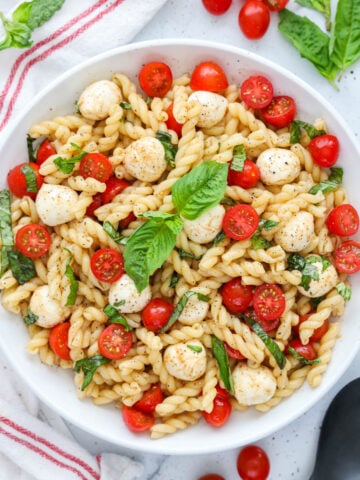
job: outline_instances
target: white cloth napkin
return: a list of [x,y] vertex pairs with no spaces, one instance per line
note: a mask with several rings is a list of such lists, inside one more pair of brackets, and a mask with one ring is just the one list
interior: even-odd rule
[[[0,51],[0,134],[11,125],[24,107],[41,89],[66,70],[95,55],[129,42],[166,2],[166,0],[66,0],[61,9],[44,25],[33,32],[34,45],[26,49],[9,49]],[[0,401],[0,480],[133,480],[141,478],[143,466],[123,456],[102,452],[95,458],[76,442],[60,417],[39,402],[12,370],[0,353],[1,396]],[[2,0],[0,10],[6,15],[16,8],[14,0]],[[3,33],[0,26],[0,42]]]

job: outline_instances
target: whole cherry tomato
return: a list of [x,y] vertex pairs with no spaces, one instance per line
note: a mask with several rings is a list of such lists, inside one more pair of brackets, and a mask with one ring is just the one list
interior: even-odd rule
[[149,389],[144,392],[140,400],[137,401],[134,405],[134,407],[144,412],[150,413],[154,412],[157,405],[163,401],[163,393],[159,384],[153,384]]
[[206,61],[197,65],[193,71],[190,80],[190,86],[192,90],[204,90],[212,92],[219,92],[226,89],[228,86],[228,81],[226,75],[224,71],[217,63],[210,61]]
[[237,460],[237,469],[240,476],[242,480],[267,480],[270,470],[270,462],[268,456],[264,450],[260,447],[255,445],[248,445],[241,450],[238,455]]
[[283,10],[286,6],[288,4],[289,0],[265,0],[266,3],[271,11],[278,11]]
[[7,179],[8,185],[11,192],[16,196],[20,198],[25,196],[29,196],[30,198],[35,199],[38,191],[41,187],[45,178],[39,173],[39,167],[36,163],[30,162],[28,163],[23,163],[19,164],[13,168],[8,172]]
[[168,118],[166,121],[167,128],[176,132],[179,138],[180,137],[182,133],[182,127],[183,125],[178,122],[177,121],[174,116],[173,111],[173,105],[172,102],[166,110],[167,116],[168,114]]
[[277,128],[282,128],[290,124],[294,120],[296,112],[296,104],[293,98],[288,96],[283,95],[281,96],[275,96],[272,100],[268,106],[261,110],[261,113],[265,121],[269,124]]
[[227,183],[231,186],[233,185],[243,187],[241,188],[247,189],[255,187],[260,178],[260,171],[256,164],[252,161],[248,159],[245,159],[243,168],[241,171],[233,170],[230,165],[228,172]]
[[146,64],[142,67],[138,75],[138,78],[141,89],[145,92],[146,95],[152,98],[155,97],[163,98],[170,89],[172,85],[173,76],[170,68],[166,63],[154,61]]
[[232,408],[231,404],[226,391],[222,388],[217,394],[214,399],[213,404],[213,409],[209,413],[204,411],[202,412],[204,418],[206,422],[215,427],[220,427],[226,423],[230,416]]
[[59,357],[64,360],[71,360],[70,353],[70,349],[68,345],[68,337],[70,326],[70,322],[64,322],[54,326],[50,331],[49,338],[49,343],[50,347],[55,354]]
[[308,146],[311,155],[315,163],[322,167],[328,168],[334,165],[338,159],[339,155],[339,148],[340,150],[339,142],[336,136],[328,134],[324,134],[316,137],[311,140]]
[[124,422],[128,429],[134,432],[142,432],[150,429],[155,423],[155,419],[153,414],[144,412],[134,407],[124,405],[122,408],[122,415]]
[[174,305],[168,301],[162,298],[154,298],[150,300],[141,313],[142,322],[147,329],[151,331],[157,331],[163,327],[168,321],[174,309]]
[[50,156],[55,154],[57,153],[55,148],[48,139],[45,139],[40,145],[36,153],[36,162],[39,166],[47,160]]
[[330,232],[340,236],[350,236],[356,234],[359,228],[359,216],[355,208],[350,204],[341,204],[331,210],[326,220],[326,224]]
[[238,20],[239,26],[243,33],[248,39],[255,40],[261,38],[266,32],[269,26],[270,22],[270,12],[268,6],[260,0],[246,0],[246,1],[239,11]]
[[223,285],[221,289],[222,301],[226,308],[232,313],[239,313],[243,312],[247,309],[251,302],[253,297],[253,288],[248,285],[244,285],[242,282],[241,277],[237,277],[230,280]]
[[206,10],[213,15],[221,15],[225,13],[229,8],[232,2],[232,0],[202,0],[202,2]]

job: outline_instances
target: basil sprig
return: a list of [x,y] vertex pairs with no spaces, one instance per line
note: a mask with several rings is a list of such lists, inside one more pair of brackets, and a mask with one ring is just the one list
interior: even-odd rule
[[278,225],[279,222],[272,220],[264,219],[260,219],[259,222],[258,228],[255,233],[254,233],[250,239],[252,248],[255,250],[261,249],[265,249],[271,247],[271,242],[261,235],[261,230],[263,229],[267,231],[272,229],[273,228]]
[[325,16],[326,24],[326,30],[330,32],[331,26],[331,5],[330,0],[296,0],[297,3],[305,7],[307,7],[317,11],[321,13]]
[[36,272],[34,264],[32,259],[15,250],[10,250],[7,254],[10,268],[14,277],[20,285],[22,285],[36,276]]
[[287,260],[288,266],[288,270],[296,270],[300,271],[302,275],[300,284],[305,290],[309,289],[311,280],[317,281],[320,277],[318,268],[314,264],[320,262],[322,263],[322,273],[331,265],[331,262],[325,257],[318,255],[310,255],[305,258],[298,253],[293,253],[288,256]]
[[103,226],[104,231],[108,234],[107,235],[117,243],[121,245],[125,245],[127,242],[129,237],[124,236],[117,230],[115,228],[109,221],[104,221]]
[[36,193],[38,190],[37,183],[36,174],[30,163],[27,163],[22,166],[20,170],[21,172],[25,177],[26,186],[26,190],[27,192]]
[[299,362],[303,365],[311,365],[318,364],[321,362],[320,358],[316,358],[311,360],[298,353],[293,347],[288,347],[289,354],[290,352],[296,360],[301,361]]
[[128,323],[127,319],[122,315],[121,315],[115,307],[115,306],[109,304],[104,307],[103,311],[108,317],[109,322],[123,325],[127,331],[131,331],[132,329]]
[[302,128],[308,135],[312,139],[326,133],[325,130],[317,129],[312,125],[306,122],[299,120],[293,120],[290,125],[290,143],[292,144],[300,142],[301,138],[301,132]]
[[166,162],[173,168],[175,167],[175,158],[178,148],[177,146],[172,144],[171,141],[171,135],[167,132],[162,131],[158,131],[156,134],[156,138],[159,140],[162,145],[164,149]]
[[337,189],[342,182],[343,178],[343,169],[340,167],[330,167],[330,175],[327,180],[324,180],[317,184],[312,187],[309,191],[310,194],[316,194],[319,190],[326,194]]
[[11,211],[11,207],[10,192],[8,189],[0,190],[0,237],[1,241],[0,258],[1,263],[0,266],[0,277],[5,273],[9,266],[8,252],[12,250],[14,244],[14,240],[12,228]]
[[77,163],[81,161],[84,156],[88,154],[89,153],[83,150],[77,145],[73,143],[70,144],[77,149],[80,153],[68,159],[62,157],[58,157],[54,159],[54,163],[60,171],[66,174],[71,174],[76,164]]
[[238,144],[240,145],[236,145],[233,149],[233,156],[232,161],[230,167],[231,170],[239,172],[242,172],[244,168],[244,164],[247,156],[245,148],[243,144]]
[[74,371],[78,373],[82,370],[84,374],[84,379],[81,388],[82,391],[90,384],[97,369],[101,366],[110,362],[109,359],[99,354],[95,356],[83,359],[76,361],[74,367]]
[[30,325],[35,323],[39,317],[30,310],[30,308],[29,308],[26,315],[23,318],[23,320],[26,325]]
[[218,365],[220,377],[227,391],[234,393],[234,387],[233,380],[229,363],[229,359],[224,343],[220,339],[213,335],[211,338],[212,342],[212,349],[213,353]]
[[79,286],[78,280],[76,278],[72,268],[71,267],[71,263],[73,258],[73,254],[72,253],[69,249],[65,248],[65,249],[70,255],[66,262],[65,272],[65,276],[67,277],[70,282],[70,291],[65,305],[68,306],[74,305],[77,297],[77,294]]

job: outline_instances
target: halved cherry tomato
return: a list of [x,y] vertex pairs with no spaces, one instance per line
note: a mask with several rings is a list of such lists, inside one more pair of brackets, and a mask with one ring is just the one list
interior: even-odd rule
[[130,223],[134,221],[137,218],[133,212],[130,212],[128,216],[121,220],[120,219],[119,225],[120,229],[124,229],[128,227]]
[[249,159],[245,159],[244,166],[242,171],[237,171],[232,169],[230,163],[230,169],[229,167],[227,181],[228,185],[234,185],[239,186],[245,189],[254,188],[260,178],[260,171],[256,164]]
[[353,274],[360,271],[360,243],[352,240],[349,240],[344,242],[337,247],[335,251],[334,258],[335,265],[337,270],[341,273],[349,274]]
[[227,210],[223,218],[222,226],[224,231],[227,236],[235,240],[244,240],[251,237],[254,234],[258,227],[259,217],[255,209],[251,205],[245,204],[237,204]]
[[68,345],[68,337],[70,326],[70,322],[64,322],[54,326],[51,330],[49,336],[49,343],[50,347],[55,354],[59,357],[64,360],[71,360],[70,353],[70,349]]
[[242,360],[246,358],[240,351],[231,347],[225,342],[224,341],[224,345],[227,353],[229,357],[230,357],[237,360]]
[[265,0],[268,7],[271,11],[279,11],[285,8],[289,0]]
[[155,97],[163,98],[170,89],[172,85],[173,76],[170,68],[166,63],[154,61],[146,64],[142,67],[138,75],[138,78],[141,89],[145,92],[146,95],[152,98]]
[[133,341],[131,332],[126,330],[124,326],[121,324],[112,323],[106,327],[101,333],[98,339],[98,345],[101,355],[112,360],[117,360],[124,357],[130,350],[132,346]]
[[213,408],[211,412],[207,412],[203,411],[203,416],[206,422],[211,425],[215,427],[219,427],[225,424],[229,418],[232,410],[232,407],[226,391],[223,388],[222,391],[215,396],[213,403]]
[[168,301],[162,298],[154,298],[150,300],[141,313],[142,322],[147,329],[154,332],[162,328],[168,321],[174,309],[174,305]]
[[225,13],[229,8],[232,2],[232,0],[202,0],[202,2],[206,10],[213,15],[221,15]]
[[271,321],[279,318],[283,313],[285,309],[286,303],[285,296],[282,290],[278,285],[274,284],[268,284],[266,283],[256,287],[253,298],[253,306],[256,313],[259,318],[267,321]]
[[238,455],[237,460],[237,469],[240,476],[242,480],[267,480],[270,470],[270,462],[268,456],[264,450],[260,447],[255,445],[248,445],[241,450]]
[[140,400],[137,401],[134,405],[134,407],[144,412],[150,413],[154,412],[157,405],[163,401],[163,393],[159,384],[153,384],[149,389],[144,392]]
[[51,242],[51,237],[49,233],[45,227],[39,224],[28,224],[23,226],[16,232],[15,243],[18,250],[24,255],[28,257],[33,259],[38,258],[45,254],[49,250]]
[[[25,196],[29,196],[30,198],[35,199],[38,191],[41,187],[45,178],[39,173],[39,166],[35,163],[31,162],[27,163],[26,162],[18,165],[13,168],[8,172],[7,179],[8,185],[11,192],[18,197],[21,198]],[[24,173],[25,168],[30,168],[32,169],[36,179],[36,192],[29,191],[29,187],[27,183],[26,177]]]
[[269,105],[273,98],[274,93],[272,83],[266,77],[259,75],[248,77],[242,84],[240,90],[241,99],[245,102],[245,104],[251,108],[255,109],[259,109],[264,108]]
[[226,89],[229,84],[226,75],[224,71],[217,63],[210,61],[206,61],[197,65],[193,71],[191,77],[190,82],[190,86],[192,90],[204,90],[216,93]]
[[200,480],[225,480],[224,477],[221,476],[217,474],[207,474],[197,479]]
[[[316,342],[320,340],[325,334],[328,331],[329,327],[329,321],[330,320],[326,319],[325,320],[321,326],[315,329],[309,340],[311,341],[309,342]],[[308,319],[314,312],[311,312],[300,316],[298,324],[292,327],[292,330],[295,335],[295,336],[299,336],[299,329],[300,325]]]
[[105,182],[109,179],[112,174],[112,165],[109,159],[104,155],[100,153],[88,153],[81,159],[79,169],[80,175],[86,178],[90,177],[95,179],[101,182]]
[[320,135],[312,139],[309,143],[308,148],[313,159],[316,164],[325,168],[333,166],[336,162],[339,156],[339,148],[340,150],[339,142],[336,136],[328,134],[323,134],[325,135]]
[[124,271],[124,262],[121,253],[111,248],[101,248],[95,252],[92,256],[90,260],[90,264],[92,272],[97,279],[103,282],[112,283],[116,281],[123,275]]
[[331,210],[326,220],[326,224],[330,232],[337,235],[342,236],[350,236],[356,234],[359,228],[359,216],[355,208],[350,204],[341,204]]
[[105,204],[110,203],[113,199],[114,197],[120,193],[126,188],[131,185],[130,182],[129,182],[124,179],[120,179],[114,176],[111,176],[106,182],[106,189],[102,194],[102,203]]
[[221,291],[222,299],[223,303],[228,310],[232,313],[240,313],[245,311],[249,306],[252,300],[253,294],[253,288],[248,285],[244,285],[242,282],[241,277],[236,277],[223,284]]
[[269,26],[270,22],[270,13],[267,5],[260,0],[246,0],[246,1],[239,11],[238,20],[239,25],[241,30],[245,36],[249,39],[254,40],[261,38],[266,32]]
[[102,193],[95,193],[97,194],[93,195],[92,201],[90,205],[87,207],[86,211],[86,215],[90,216],[91,217],[95,217],[95,210],[101,206],[103,204],[102,199]]
[[166,121],[167,128],[176,132],[179,138],[180,137],[182,133],[182,129],[183,125],[178,122],[175,118],[173,112],[173,105],[172,102],[166,110],[167,116],[168,114],[168,118]]
[[47,160],[50,156],[55,154],[57,153],[55,148],[48,139],[45,139],[40,145],[37,151],[36,156],[36,162],[39,166]]
[[249,317],[256,321],[262,328],[266,333],[268,333],[272,332],[277,329],[280,323],[280,318],[276,318],[273,320],[265,320],[261,318],[258,316],[253,308],[250,308],[243,314],[247,317]]
[[277,128],[282,128],[290,124],[292,120],[294,120],[296,112],[296,104],[293,98],[285,95],[280,96],[275,96],[271,102],[268,106],[261,110],[262,115],[265,121],[269,124]]
[[313,344],[309,342],[307,345],[303,344],[300,339],[297,338],[290,341],[286,348],[287,352],[290,347],[292,348],[300,355],[309,360],[313,360],[317,357]]
[[154,425],[155,421],[154,415],[142,411],[136,408],[124,405],[122,408],[122,414],[123,420],[128,429],[134,432],[142,432],[150,429]]

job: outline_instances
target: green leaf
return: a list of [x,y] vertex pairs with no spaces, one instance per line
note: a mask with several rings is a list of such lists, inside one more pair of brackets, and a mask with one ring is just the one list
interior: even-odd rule
[[79,284],[71,267],[71,263],[73,258],[73,254],[72,253],[69,249],[65,248],[65,249],[70,255],[66,262],[65,272],[65,276],[69,279],[70,283],[70,291],[65,305],[68,306],[74,305],[76,300]]
[[187,344],[187,348],[188,348],[193,351],[197,353],[200,353],[202,351],[202,347],[198,345],[191,345]]
[[100,355],[95,356],[79,360],[75,362],[74,369],[77,373],[82,370],[84,374],[84,379],[81,388],[82,391],[90,384],[97,369],[101,366],[110,362],[111,361],[107,358]]
[[288,256],[287,260],[288,266],[288,270],[299,270],[301,273],[305,267],[306,261],[304,257],[298,253],[292,253]]
[[7,252],[10,268],[14,277],[18,282],[21,285],[25,283],[35,277],[36,273],[33,261],[31,258],[25,256],[17,251],[11,250]]
[[330,167],[330,175],[327,180],[324,180],[317,184],[312,187],[309,191],[310,194],[315,194],[319,191],[321,191],[325,194],[330,192],[336,190],[341,184],[343,180],[343,169],[340,167]]
[[32,7],[32,3],[31,1],[29,2],[24,2],[19,5],[14,11],[12,15],[12,21],[14,22],[18,22],[27,24],[30,14]]
[[31,4],[31,8],[27,23],[31,30],[33,30],[41,26],[45,23],[62,7],[65,0],[32,0]]
[[226,238],[226,235],[224,231],[222,229],[216,236],[213,241],[212,244],[212,246],[215,246],[219,244],[222,240]]
[[124,237],[126,236],[121,235],[109,221],[105,221],[103,224],[103,228],[107,235],[111,238],[117,243],[121,245],[125,245],[127,242],[129,237]]
[[26,190],[29,192],[33,192],[34,193],[38,191],[36,174],[34,170],[31,166],[30,164],[26,164],[21,167],[21,173],[23,173],[25,177],[26,186]]
[[115,306],[109,304],[104,307],[103,311],[108,317],[109,322],[111,323],[122,324],[125,328],[127,331],[131,331],[132,329],[128,323],[127,319],[122,315],[121,315],[115,307]]
[[347,301],[351,299],[352,291],[350,287],[346,286],[344,282],[337,284],[336,287],[335,287],[339,294]]
[[180,233],[183,227],[183,222],[180,217],[176,214],[170,214],[165,212],[157,211],[148,211],[138,216],[142,216],[152,220],[153,222],[157,222],[161,223],[165,222],[170,230],[176,235]]
[[158,131],[156,134],[156,138],[159,140],[163,147],[165,152],[165,159],[168,164],[173,168],[175,167],[175,157],[178,150],[177,146],[172,144],[171,141],[171,135],[167,132],[162,131]]
[[326,24],[326,28],[329,32],[330,31],[331,25],[331,7],[330,0],[296,0],[297,3],[305,7],[313,9],[321,13],[325,16]]
[[179,281],[179,276],[176,271],[174,271],[171,277],[170,282],[169,284],[170,288],[174,288]]
[[312,125],[306,122],[299,120],[293,120],[290,125],[290,143],[292,144],[300,142],[301,138],[301,129],[304,129],[310,138],[312,139],[318,136],[326,133],[325,130],[321,130],[317,129]]
[[29,162],[33,162],[36,163],[36,150],[34,147],[34,143],[37,142],[37,139],[32,138],[28,133],[27,135],[27,147]]
[[6,19],[4,15],[0,11],[0,18],[3,24],[5,31],[5,38],[0,44],[0,51],[10,47],[23,48],[30,47],[34,43],[30,41],[32,31],[29,26],[24,23],[18,22],[13,22]]
[[26,316],[23,317],[23,320],[26,325],[30,325],[35,323],[39,317],[30,310],[30,308],[29,308]]
[[230,167],[230,169],[235,171],[242,172],[244,167],[244,163],[246,159],[247,156],[245,148],[243,144],[239,144],[241,145],[236,145],[233,149],[233,158]]
[[124,101],[120,102],[121,109],[122,107],[125,110],[131,110],[132,108],[131,104],[127,102],[122,102]]
[[199,255],[194,255],[193,253],[185,251],[186,250],[181,249],[177,249],[178,252],[181,259],[188,258],[190,258],[196,260],[201,260],[201,259],[203,256],[203,254]]
[[288,349],[289,353],[291,353],[296,360],[300,361],[302,365],[311,365],[318,364],[322,361],[318,358],[311,360],[308,359],[302,355],[297,352],[293,347],[289,347]]
[[1,262],[0,267],[0,276],[2,276],[9,267],[8,252],[11,251],[14,244],[14,240],[12,228],[11,209],[11,205],[10,192],[8,189],[0,190],[0,235],[1,243],[0,258]]
[[256,231],[252,236],[250,239],[252,248],[255,250],[262,249],[266,249],[270,247],[272,245],[270,241],[269,241],[261,235],[260,231]]
[[187,219],[194,220],[200,216],[207,210],[218,204],[223,199],[227,183],[228,165],[213,161],[206,161],[193,168],[191,171],[175,182],[172,188],[172,197],[173,203],[178,213]]
[[77,163],[81,161],[83,157],[88,153],[86,152],[81,152],[81,153],[69,159],[64,158],[62,157],[58,157],[54,159],[54,163],[60,171],[66,174],[71,174],[76,164]]
[[212,341],[212,347],[213,353],[218,365],[220,377],[223,382],[225,387],[228,392],[234,393],[234,387],[233,380],[229,363],[229,359],[224,343],[214,335],[211,337]]

